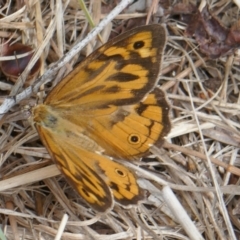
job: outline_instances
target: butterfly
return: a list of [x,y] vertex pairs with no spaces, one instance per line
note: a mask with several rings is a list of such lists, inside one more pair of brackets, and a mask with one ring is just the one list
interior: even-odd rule
[[92,53],[50,91],[43,103],[32,108],[32,118],[41,140],[56,164],[67,180],[91,208],[97,212],[104,213],[112,209],[114,202],[126,207],[135,204],[144,199],[144,191],[139,187],[135,173],[114,159],[131,161],[147,154],[151,145],[161,143],[165,135],[170,131],[169,106],[162,91],[156,87],[159,76],[166,39],[166,32],[163,26],[156,24],[136,28],[114,38]]

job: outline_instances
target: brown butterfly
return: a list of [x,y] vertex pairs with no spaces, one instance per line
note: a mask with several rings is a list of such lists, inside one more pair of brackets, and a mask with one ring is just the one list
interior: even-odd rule
[[96,211],[105,212],[111,209],[114,201],[124,206],[135,204],[144,198],[143,190],[138,186],[135,174],[126,167],[112,159],[132,160],[147,153],[151,145],[160,143],[171,128],[168,115],[169,107],[161,90],[155,87],[159,77],[161,62],[166,40],[166,30],[160,25],[150,25],[136,28],[113,39],[92,53],[56,86],[47,96],[44,103],[33,108],[32,112],[35,125],[42,141],[54,161],[70,183],[87,203]]

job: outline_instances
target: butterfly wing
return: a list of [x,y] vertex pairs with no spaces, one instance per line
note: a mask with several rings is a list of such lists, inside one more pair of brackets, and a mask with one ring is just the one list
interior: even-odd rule
[[160,89],[156,88],[146,96],[146,98],[142,101],[136,104],[118,107],[113,114],[109,115],[102,114],[102,115],[89,120],[91,127],[88,128],[88,135],[93,139],[101,139],[101,146],[106,150],[106,154],[120,158],[133,159],[137,156],[141,156],[145,153],[149,151],[150,146],[154,144],[161,145],[163,140],[163,137],[167,135],[170,130],[169,107],[164,94]]
[[[117,202],[122,205],[125,206],[132,204],[136,204],[139,200],[143,199],[143,193],[137,184],[135,175],[125,167],[113,161],[106,157],[95,152],[84,149],[82,139],[86,144],[87,138],[83,139],[75,134],[71,135],[66,131],[57,134],[49,128],[44,128],[40,125],[37,125],[37,129],[41,139],[53,159],[60,170],[66,177],[68,181],[86,202],[97,212],[105,212],[112,208],[113,203],[112,194]],[[62,127],[66,124],[60,120]]]
[[83,112],[88,111],[104,108],[110,105],[120,106],[139,102],[156,84],[159,74],[162,55],[165,46],[166,36],[165,29],[160,25],[149,25],[136,28],[113,39],[95,51],[80,64],[55,87],[48,95],[45,100],[45,104],[56,106],[59,108],[78,107],[80,105]]
[[104,45],[87,58],[84,62],[77,67],[52,90],[45,100],[45,104],[50,105],[56,109],[62,117],[86,129],[86,134],[93,139],[106,150],[106,153],[119,157],[133,158],[148,151],[150,145],[158,144],[170,129],[168,114],[169,109],[164,95],[161,90],[150,92],[157,83],[162,59],[162,54],[165,46],[166,36],[165,29],[160,25],[151,25],[137,28],[123,34]]
[[90,55],[67,76],[50,92],[45,100],[45,103],[63,107],[76,105],[86,109],[95,109],[112,104],[119,106],[125,105],[127,101],[129,104],[139,102],[144,96],[148,92],[155,86],[160,70],[160,66],[162,59],[162,54],[165,46],[166,38],[165,29],[160,25],[151,25],[136,28],[117,37],[111,40]]

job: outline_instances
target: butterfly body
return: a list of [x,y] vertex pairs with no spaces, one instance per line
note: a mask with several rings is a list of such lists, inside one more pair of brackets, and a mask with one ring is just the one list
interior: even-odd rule
[[161,143],[162,139],[170,131],[170,124],[168,116],[169,108],[163,92],[155,86],[158,79],[166,35],[164,28],[159,25],[151,25],[138,28],[117,37],[101,47],[88,57],[58,84],[47,96],[44,103],[33,108],[33,119],[41,139],[57,165],[84,200],[96,211],[105,212],[113,207],[113,199],[124,206],[135,204],[144,198],[143,191],[138,186],[135,174],[124,166],[112,160],[112,158],[129,160],[134,159],[147,153],[151,145]]

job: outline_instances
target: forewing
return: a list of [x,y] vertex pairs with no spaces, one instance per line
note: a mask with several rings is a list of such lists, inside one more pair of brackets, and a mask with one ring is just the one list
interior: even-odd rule
[[94,152],[88,151],[80,147],[77,139],[67,139],[63,136],[57,136],[46,129],[39,126],[37,128],[42,140],[52,158],[60,170],[65,176],[67,180],[87,203],[95,210],[98,212],[105,212],[111,209],[113,204],[112,195],[114,196],[115,201],[124,206],[135,204],[144,198],[144,193],[139,187],[136,181],[136,175],[124,166],[111,160],[107,157]]
[[166,36],[165,29],[160,25],[149,25],[136,28],[113,39],[95,51],[80,64],[51,91],[45,100],[45,104],[56,106],[60,109],[72,108],[81,106],[80,111],[87,115],[91,115],[93,109],[105,109],[110,105],[119,106],[131,104],[139,102],[155,86],[158,79],[163,50],[165,46]]

